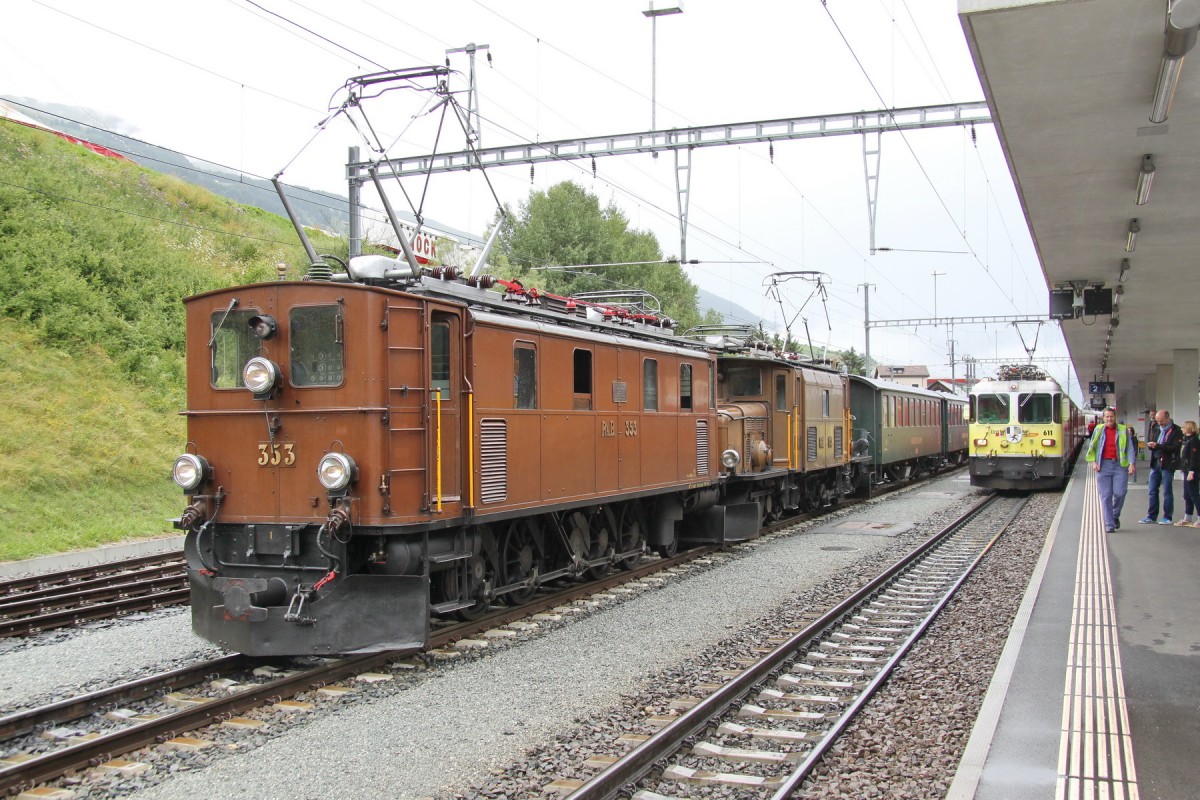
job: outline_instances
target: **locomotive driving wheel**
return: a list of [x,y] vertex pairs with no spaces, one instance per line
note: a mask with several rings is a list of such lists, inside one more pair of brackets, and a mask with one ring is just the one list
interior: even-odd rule
[[[636,549],[640,551],[645,545],[645,534],[641,522],[638,503],[634,501],[625,504],[621,509],[616,528],[617,534],[617,550],[621,553],[627,553]],[[619,566],[623,569],[632,569],[641,558],[640,554],[622,559]]]
[[[588,559],[597,559],[610,554],[612,545],[616,538],[615,533],[617,529],[616,521],[612,511],[607,505],[592,510],[589,516],[588,525]],[[611,564],[607,562],[590,568],[588,575],[593,578],[601,578],[609,572]]]
[[[500,580],[501,585],[507,585],[535,578],[540,572],[541,558],[537,544],[536,529],[533,521],[528,519],[514,520],[503,535],[499,548]],[[519,605],[529,600],[537,590],[533,584],[524,588],[508,593],[506,597],[511,605]]]

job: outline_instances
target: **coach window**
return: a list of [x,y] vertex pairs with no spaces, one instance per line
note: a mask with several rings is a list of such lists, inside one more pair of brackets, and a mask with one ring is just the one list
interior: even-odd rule
[[1018,395],[1018,423],[1043,424],[1053,422],[1053,400],[1050,394],[1023,394]]
[[575,349],[573,357],[573,376],[574,410],[592,410],[592,382],[593,378],[592,365],[593,352],[586,349]]
[[531,409],[537,407],[537,368],[536,349],[532,344],[516,343],[514,350],[514,390],[515,408],[522,409]]
[[343,335],[343,317],[339,306],[304,306],[291,309],[289,316],[290,359],[291,363],[290,379],[293,386],[334,386],[342,383],[344,368]]
[[211,383],[216,388],[243,389],[242,371],[248,360],[258,354],[260,341],[249,326],[249,320],[262,312],[255,309],[228,312],[222,309],[211,316]]
[[681,410],[693,410],[693,398],[692,365],[684,363],[680,367],[680,406]]
[[775,375],[775,409],[779,411],[787,411],[786,390],[786,375],[782,374]]
[[643,363],[643,409],[649,411],[658,411],[658,366],[656,360],[647,358]]

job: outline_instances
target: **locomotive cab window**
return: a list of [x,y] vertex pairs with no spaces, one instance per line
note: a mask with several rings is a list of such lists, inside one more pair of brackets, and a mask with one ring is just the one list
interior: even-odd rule
[[692,365],[688,364],[681,364],[680,369],[680,406],[681,410],[693,410],[693,402]]
[[261,343],[249,326],[249,320],[262,312],[254,309],[227,312],[223,309],[214,313],[211,318],[212,343],[211,356],[211,384],[219,389],[243,389],[242,370],[249,359],[257,355]]
[[289,315],[290,359],[290,378],[292,385],[300,387],[338,385],[342,383],[344,370],[343,329],[343,318],[339,306],[308,306],[292,308]]
[[522,409],[531,409],[537,407],[537,378],[536,351],[533,345],[529,344],[518,343],[514,349],[514,396],[515,408]]
[[780,374],[775,377],[775,408],[779,411],[787,411],[786,388],[786,375]]
[[592,410],[592,360],[593,356],[592,351],[584,349],[574,349],[573,354],[573,378],[574,410]]
[[643,364],[643,409],[649,411],[658,411],[658,364],[656,359],[644,359]]
[[731,365],[724,368],[723,377],[727,386],[728,396],[732,398],[741,397],[757,397],[763,394],[761,368],[756,365]]
[[1053,422],[1053,395],[1043,393],[1029,394],[1022,393],[1018,397],[1018,421],[1022,423],[1041,424]]
[[976,399],[976,422],[983,424],[1007,424],[1010,418],[1009,407],[1009,397],[1005,395],[989,394],[980,394]]

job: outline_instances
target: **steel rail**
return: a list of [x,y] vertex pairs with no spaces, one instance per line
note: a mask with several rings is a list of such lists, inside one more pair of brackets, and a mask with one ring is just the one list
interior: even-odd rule
[[39,632],[45,630],[64,627],[84,622],[111,618],[126,613],[156,609],[164,606],[185,604],[190,599],[190,589],[185,587],[164,592],[120,599],[83,607],[51,612],[34,616],[0,622],[0,638],[5,638]]
[[135,569],[142,566],[146,566],[174,561],[183,564],[183,551],[179,550],[167,553],[140,557],[58,571],[34,574],[0,581],[0,597],[14,592],[95,577],[122,569]]
[[117,587],[134,582],[170,576],[186,579],[184,562],[181,560],[173,563],[120,571],[91,578],[0,595],[0,615],[8,613],[10,608],[32,600],[49,599]]
[[[264,703],[278,701],[370,669],[386,662],[417,653],[420,649],[388,651],[351,657],[258,685],[246,691],[219,698],[41,755],[22,763],[0,769],[0,794],[23,791],[71,772],[97,766],[121,754],[166,741],[182,733],[236,716]],[[716,547],[701,547],[593,581],[536,597],[519,607],[508,608],[434,632],[425,650],[444,647],[461,638],[544,611],[630,581],[691,561],[715,551]],[[88,696],[66,700],[44,709],[37,709],[0,719],[0,725],[6,722],[15,730],[41,724],[79,719],[98,708],[130,698],[104,700],[99,696],[108,689]],[[193,685],[221,668],[224,675],[237,669],[212,666],[226,663],[224,659],[145,679],[146,683],[166,680],[174,673],[191,672]],[[256,662],[241,655],[228,658],[244,660],[243,667]],[[170,688],[186,685],[181,675]]]
[[652,770],[659,760],[681,748],[687,740],[703,732],[715,719],[741,700],[803,648],[808,646],[910,566],[954,534],[998,499],[994,492],[969,509],[959,518],[924,542],[802,630],[795,634],[754,665],[704,699],[619,759],[606,769],[595,775],[568,796],[566,800],[607,800],[626,790]]
[[38,597],[27,598],[23,595],[13,598],[9,603],[0,603],[0,620],[14,620],[48,612],[53,609],[85,608],[89,605],[136,596],[144,596],[171,589],[188,587],[188,577],[181,571],[176,574],[156,575],[138,580],[92,587],[70,592],[62,592],[55,594],[44,594]]
[[784,800],[792,795],[809,776],[818,763],[887,680],[912,647],[924,634],[943,609],[958,592],[962,585],[972,574],[993,546],[1025,508],[1029,501],[1028,495],[1010,514],[998,531],[982,549],[926,616],[842,714],[822,739],[814,745],[811,751],[792,773],[778,788],[770,800]]

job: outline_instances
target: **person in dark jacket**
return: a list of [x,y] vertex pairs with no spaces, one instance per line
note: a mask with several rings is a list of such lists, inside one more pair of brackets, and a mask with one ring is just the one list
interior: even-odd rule
[[[1180,450],[1183,439],[1182,430],[1172,422],[1169,412],[1161,408],[1155,415],[1155,423],[1146,442],[1146,446],[1150,451],[1150,474],[1148,482],[1148,492],[1149,496],[1147,514],[1140,522],[1144,524],[1171,524],[1174,508],[1173,483],[1174,473],[1180,468]],[[1159,516],[1159,490],[1161,486],[1163,495],[1161,520]]]
[[1197,435],[1197,424],[1190,420],[1183,423],[1182,430],[1184,436],[1181,448],[1181,470],[1184,474],[1185,517],[1174,525],[1179,526],[1200,527],[1200,439]]

